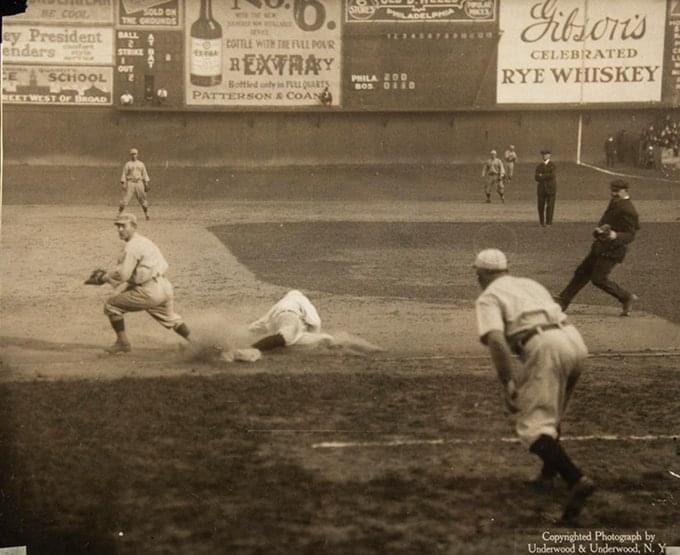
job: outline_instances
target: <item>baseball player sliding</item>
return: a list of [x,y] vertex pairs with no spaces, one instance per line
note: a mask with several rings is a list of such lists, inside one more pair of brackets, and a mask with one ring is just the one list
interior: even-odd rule
[[132,349],[125,330],[124,315],[129,312],[146,311],[165,328],[170,329],[189,341],[190,330],[180,315],[175,312],[173,286],[165,275],[168,268],[168,264],[157,246],[150,240],[137,232],[137,220],[133,214],[121,213],[114,222],[120,239],[126,243],[119,257],[117,266],[111,271],[96,270],[86,283],[97,285],[108,283],[114,287],[114,293],[105,301],[104,310],[116,335],[116,343],[104,350],[111,354],[128,353]]
[[254,343],[251,347],[264,351],[294,345],[312,345],[325,344],[329,346],[333,344],[333,337],[326,333],[321,332],[321,320],[315,307],[304,294],[297,290],[290,290],[269,309],[267,313],[249,325],[249,331],[266,335]]
[[[477,255],[474,266],[482,291],[475,304],[479,336],[482,343],[488,347],[492,360],[504,389],[506,406],[514,415],[516,432],[524,445],[542,460],[543,466],[539,477],[530,483],[535,487],[543,489],[552,484],[553,479],[558,473],[569,485],[569,492],[562,516],[563,522],[568,524],[575,520],[583,509],[585,502],[596,490],[595,483],[582,472],[570,458],[560,442],[560,425],[570,396],[582,370],[588,353],[587,348],[578,330],[566,320],[566,316],[547,290],[534,280],[509,275],[505,254],[497,249],[485,249]],[[520,365],[515,364],[513,353],[519,355]]]

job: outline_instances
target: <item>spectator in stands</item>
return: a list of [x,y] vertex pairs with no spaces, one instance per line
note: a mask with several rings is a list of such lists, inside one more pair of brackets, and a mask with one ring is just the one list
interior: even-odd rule
[[652,144],[648,144],[644,152],[643,156],[642,167],[646,169],[651,169],[656,167],[655,160],[655,148]]
[[617,154],[616,144],[614,140],[614,137],[610,135],[606,140],[604,144],[604,148],[606,161],[606,167],[614,167],[615,163],[616,154]]

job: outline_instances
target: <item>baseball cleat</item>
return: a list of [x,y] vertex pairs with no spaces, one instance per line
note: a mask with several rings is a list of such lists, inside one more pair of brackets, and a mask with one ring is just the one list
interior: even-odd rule
[[583,509],[588,498],[593,495],[597,487],[593,480],[586,476],[582,476],[578,482],[571,488],[561,519],[562,523],[568,524],[574,522],[578,517]]
[[638,296],[632,293],[628,300],[622,303],[622,311],[620,315],[625,317],[630,316],[632,309],[634,303],[639,300]]
[[128,343],[122,343],[117,341],[112,345],[104,349],[104,351],[112,355],[116,355],[131,352],[131,345]]

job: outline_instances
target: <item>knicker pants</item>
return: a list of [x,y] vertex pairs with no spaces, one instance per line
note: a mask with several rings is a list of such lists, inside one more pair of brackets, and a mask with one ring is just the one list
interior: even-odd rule
[[130,202],[134,195],[142,207],[148,208],[148,203],[143,181],[127,181],[124,195],[119,204],[121,208],[125,208]]
[[588,353],[587,348],[579,332],[573,325],[540,332],[528,341],[521,356],[522,365],[514,379],[518,393],[516,405],[519,411],[515,414],[516,432],[524,445],[528,447],[543,434],[558,438],[558,428],[564,414],[568,400],[567,383],[574,384],[583,368]]
[[268,326],[270,333],[280,333],[284,338],[287,346],[292,345],[313,345],[321,342],[325,340],[331,340],[332,336],[325,333],[308,331],[306,325],[298,315],[292,312],[281,312],[274,317]]
[[151,280],[142,285],[130,285],[121,292],[114,295],[107,300],[104,306],[104,313],[108,316],[113,318],[120,317],[129,312],[146,311],[164,327],[171,329],[182,323],[184,319],[174,311],[174,294],[172,284],[165,277],[159,277]]

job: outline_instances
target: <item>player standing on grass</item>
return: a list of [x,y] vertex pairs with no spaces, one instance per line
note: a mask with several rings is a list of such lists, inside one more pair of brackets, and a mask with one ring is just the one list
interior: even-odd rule
[[482,172],[482,177],[486,177],[485,184],[486,203],[491,203],[491,194],[494,188],[495,188],[501,199],[501,202],[504,202],[504,192],[505,170],[503,163],[497,156],[497,152],[494,150],[490,150],[490,157],[484,164]]
[[[568,401],[581,372],[588,353],[587,348],[578,330],[566,321],[566,316],[544,287],[534,280],[509,275],[505,254],[497,249],[485,249],[477,255],[474,266],[482,291],[475,304],[479,336],[482,343],[487,346],[504,390],[506,407],[514,415],[516,432],[524,445],[544,462],[541,473],[531,484],[538,489],[550,485],[558,473],[569,485],[569,494],[561,517],[565,523],[573,522],[581,512],[587,498],[594,493],[596,486],[572,461],[560,443],[560,426]],[[519,356],[521,364],[516,364],[512,353]]]
[[508,149],[504,152],[504,156],[506,173],[506,180],[511,181],[514,174],[514,166],[517,161],[518,157],[514,145],[509,145]]
[[124,166],[120,181],[124,194],[119,204],[119,212],[121,214],[135,195],[144,212],[146,219],[149,220],[147,195],[150,179],[144,163],[138,159],[138,151],[135,147],[130,150],[130,159]]

